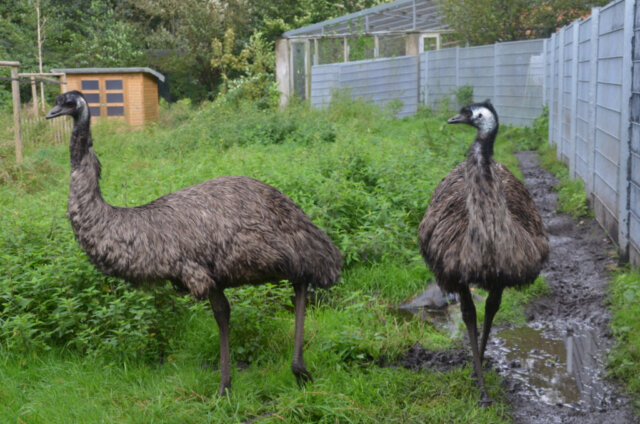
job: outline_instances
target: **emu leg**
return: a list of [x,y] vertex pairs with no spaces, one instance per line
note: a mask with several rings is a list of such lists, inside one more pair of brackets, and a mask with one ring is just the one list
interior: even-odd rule
[[227,392],[231,388],[230,365],[229,342],[229,329],[230,307],[227,299],[222,290],[210,290],[209,298],[213,312],[219,328],[220,342],[220,396],[225,396]]
[[303,356],[304,338],[304,324],[306,304],[307,283],[294,285],[295,297],[295,337],[293,359],[291,369],[297,380],[298,385],[301,387],[308,381],[313,381],[311,374],[307,371]]
[[493,402],[486,391],[478,347],[477,332],[477,320],[475,307],[469,289],[466,287],[459,292],[460,297],[462,317],[468,331],[473,357],[475,373],[481,390],[481,398],[479,402],[481,406],[488,406]]
[[489,292],[485,305],[485,316],[484,320],[483,331],[480,348],[480,358],[481,364],[484,359],[484,354],[489,335],[491,328],[493,320],[500,306],[503,289],[499,288]]

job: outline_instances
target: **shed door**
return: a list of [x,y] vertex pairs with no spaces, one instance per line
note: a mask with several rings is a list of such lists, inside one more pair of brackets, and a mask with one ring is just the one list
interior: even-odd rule
[[117,117],[124,118],[126,110],[124,91],[124,82],[122,78],[117,76],[97,77],[90,76],[81,78],[81,89],[89,105],[90,110],[92,117]]

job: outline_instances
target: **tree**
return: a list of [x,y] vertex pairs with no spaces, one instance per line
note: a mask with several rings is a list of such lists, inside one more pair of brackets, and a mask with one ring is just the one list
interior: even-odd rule
[[480,45],[498,42],[549,37],[556,29],[565,25],[574,20],[589,14],[591,7],[605,4],[610,0],[475,0],[441,0],[441,10],[446,22],[455,32],[457,38],[472,45]]
[[73,32],[68,35],[65,63],[72,64],[66,66],[81,67],[121,67],[145,65],[143,46],[143,41],[133,25],[117,16],[115,9],[107,1],[97,0],[92,0],[88,8],[83,9],[82,25],[75,27]]
[[261,32],[268,39],[273,41],[285,31],[337,17],[381,4],[387,2],[383,0],[325,0],[321,1],[315,0],[247,0],[251,25],[257,32]]

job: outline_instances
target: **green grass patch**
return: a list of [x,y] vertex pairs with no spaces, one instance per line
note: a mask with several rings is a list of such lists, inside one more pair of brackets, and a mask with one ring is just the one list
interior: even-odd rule
[[[151,368],[145,364],[117,365],[51,353],[37,360],[25,361],[10,359],[1,359],[0,376],[2,402],[0,421],[10,423],[92,422],[97,423],[238,423],[250,420],[267,423],[287,422],[292,423],[398,423],[415,422],[438,423],[507,423],[506,411],[499,405],[484,409],[477,406],[478,393],[468,367],[448,373],[414,372],[401,369],[372,367],[364,369],[347,367],[336,372],[316,373],[316,382],[301,391],[292,381],[287,363],[280,361],[270,364],[269,372],[253,366],[243,370],[234,369],[234,391],[226,398],[218,398],[214,375],[196,362],[177,360]],[[499,401],[505,398],[494,373],[486,375],[491,394]]]
[[640,272],[636,269],[617,273],[610,283],[610,298],[612,314],[610,325],[613,333],[616,338],[616,343],[610,355],[609,367],[612,374],[624,383],[633,396],[636,413],[640,415],[640,364]]
[[[544,276],[539,276],[531,285],[520,288],[510,288],[505,290],[500,309],[495,319],[495,323],[524,324],[526,321],[525,310],[527,305],[535,298],[547,295],[550,291],[549,286]],[[484,319],[484,309],[482,315],[480,319]]]
[[556,158],[556,148],[544,142],[538,148],[538,153],[540,160],[541,166],[554,174],[560,180],[555,189],[558,194],[558,199],[557,208],[559,212],[567,213],[575,219],[582,217],[593,217],[593,211],[589,208],[584,183],[581,179],[575,179],[570,177],[568,168]]

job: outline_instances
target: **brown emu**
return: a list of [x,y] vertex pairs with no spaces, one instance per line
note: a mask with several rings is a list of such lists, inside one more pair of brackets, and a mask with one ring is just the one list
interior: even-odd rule
[[59,95],[47,118],[71,114],[74,123],[70,143],[71,172],[68,205],[68,214],[76,239],[93,264],[105,274],[117,276],[134,283],[168,280],[187,290],[198,299],[209,299],[220,332],[220,394],[224,395],[231,386],[228,329],[230,306],[223,292],[226,288],[249,284],[255,285],[285,279],[292,283],[295,291],[295,338],[292,370],[300,385],[311,379],[303,358],[303,338],[306,295],[308,285],[324,288],[334,285],[340,277],[341,255],[328,236],[311,222],[307,215],[289,198],[271,186],[247,177],[219,177],[163,196],[145,205],[134,207],[117,207],[107,204],[102,198],[99,185],[101,165],[92,147],[89,109],[83,95],[76,90]]
[[[493,319],[500,306],[503,288],[533,283],[548,255],[548,242],[543,223],[532,198],[524,186],[507,168],[493,160],[493,147],[499,126],[497,113],[487,99],[484,103],[472,104],[462,108],[459,114],[449,119],[448,124],[462,123],[477,127],[477,135],[467,154],[467,160],[459,164],[440,182],[435,191],[419,228],[419,245],[424,259],[434,273],[440,287],[445,291],[459,293],[463,320],[467,328],[473,355],[475,373],[482,392],[481,405],[488,405],[492,402],[486,391],[482,373],[482,362]],[[475,308],[470,291],[472,284],[489,291],[485,307],[485,316],[481,344],[478,348]]]

